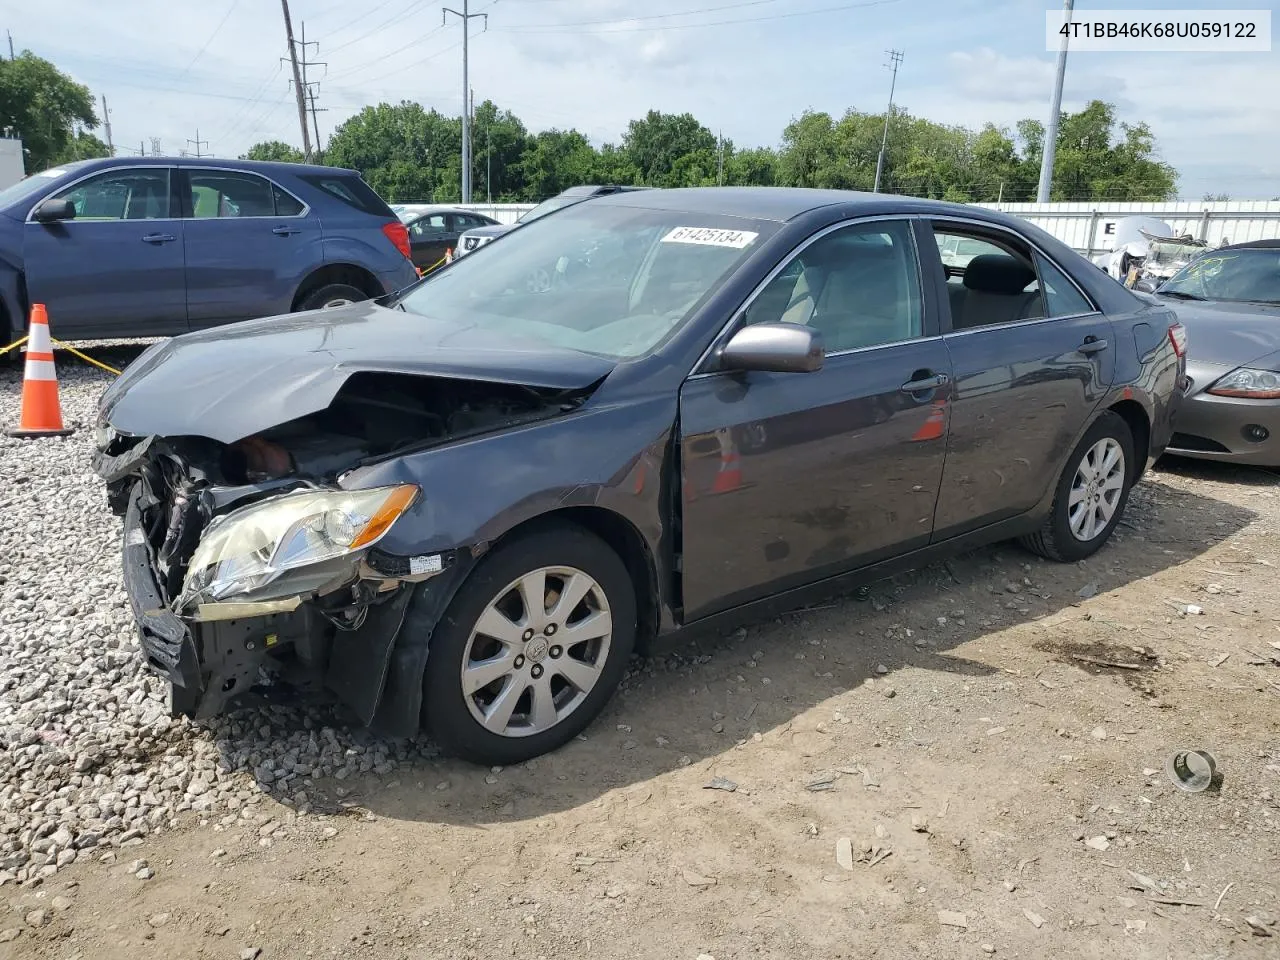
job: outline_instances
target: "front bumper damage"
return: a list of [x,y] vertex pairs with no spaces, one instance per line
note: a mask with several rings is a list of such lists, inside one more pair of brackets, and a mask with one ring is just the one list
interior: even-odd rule
[[[411,736],[417,733],[421,706],[421,683],[431,631],[471,565],[468,552],[441,554],[438,572],[415,574],[409,558],[368,551],[354,581],[324,595],[296,597],[262,603],[207,604],[194,612],[175,609],[182,572],[204,528],[213,517],[252,500],[295,489],[298,483],[233,486],[212,484],[164,442],[146,439],[116,456],[100,450],[93,467],[107,482],[111,507],[123,516],[123,574],[147,669],[169,683],[171,713],[204,719],[255,703],[326,699],[344,703],[364,725],[387,736]],[[414,630],[402,629],[412,607]]]

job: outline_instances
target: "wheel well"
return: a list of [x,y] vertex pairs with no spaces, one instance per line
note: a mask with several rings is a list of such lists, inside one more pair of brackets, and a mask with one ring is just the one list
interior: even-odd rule
[[327,285],[337,283],[349,284],[359,289],[371,298],[382,296],[386,292],[375,276],[366,269],[350,264],[326,264],[308,276],[300,286],[293,300],[291,310],[297,310],[300,303],[315,290]]
[[494,546],[516,534],[524,533],[533,527],[563,523],[571,523],[589,530],[612,548],[623,561],[635,586],[638,621],[636,652],[644,653],[657,632],[659,621],[659,594],[656,564],[641,534],[628,520],[606,509],[595,507],[567,507],[526,521],[509,530]]
[[1131,431],[1137,461],[1133,477],[1135,481],[1142,476],[1145,471],[1150,451],[1150,423],[1145,410],[1136,400],[1122,400],[1108,408],[1124,419]]

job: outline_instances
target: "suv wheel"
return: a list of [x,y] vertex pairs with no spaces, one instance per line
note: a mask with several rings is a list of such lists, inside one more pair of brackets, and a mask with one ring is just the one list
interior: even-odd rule
[[[424,682],[424,719],[427,730],[446,753],[480,764],[514,764],[553,750],[577,736],[602,710],[619,682],[634,645],[637,627],[635,590],[624,563],[606,543],[580,527],[564,524],[539,528],[500,547],[483,560],[460,589],[432,635]],[[414,624],[412,608],[404,629],[424,629]]]
[[297,311],[306,311],[343,306],[369,299],[367,295],[361,290],[348,284],[336,283],[324,285],[306,296],[298,305]]
[[1021,541],[1029,549],[1047,558],[1063,562],[1073,562],[1091,556],[1107,541],[1122,516],[1137,469],[1131,431],[1124,419],[1114,412],[1106,411],[1095,421],[1070,456],[1058,482],[1052,508],[1041,530]]

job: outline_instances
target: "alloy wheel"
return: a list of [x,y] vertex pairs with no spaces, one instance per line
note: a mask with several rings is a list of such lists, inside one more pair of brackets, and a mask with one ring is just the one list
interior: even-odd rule
[[1125,456],[1121,445],[1112,437],[1105,437],[1089,448],[1077,467],[1068,498],[1068,524],[1073,537],[1082,542],[1089,542],[1105,532],[1116,513],[1124,490],[1126,474]]
[[466,704],[474,719],[490,732],[505,737],[522,737],[541,733],[557,725],[578,708],[598,682],[608,657],[614,627],[606,593],[594,578],[571,566],[540,567],[507,584],[489,603],[471,631],[462,660],[460,679]]

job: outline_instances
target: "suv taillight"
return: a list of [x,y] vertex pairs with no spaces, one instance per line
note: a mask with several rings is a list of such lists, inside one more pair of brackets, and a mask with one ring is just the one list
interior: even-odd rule
[[1187,335],[1185,329],[1181,323],[1175,323],[1169,326],[1169,338],[1177,356],[1180,358],[1186,357]]
[[407,227],[398,221],[382,225],[382,231],[387,238],[406,259],[412,259],[412,254]]

